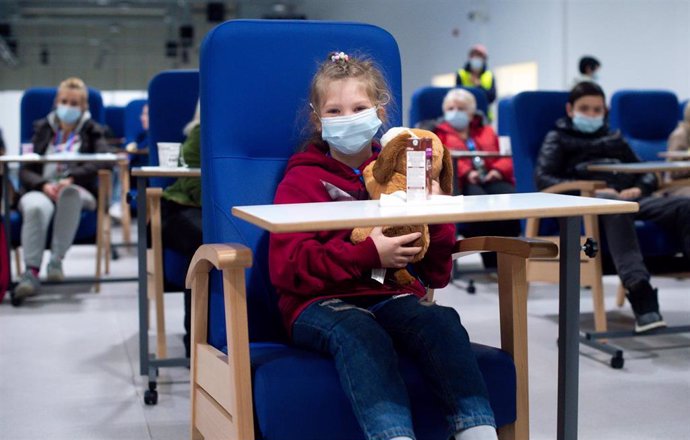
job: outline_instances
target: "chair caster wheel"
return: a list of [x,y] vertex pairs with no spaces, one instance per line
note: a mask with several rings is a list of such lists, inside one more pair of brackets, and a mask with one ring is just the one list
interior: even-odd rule
[[616,355],[611,358],[610,365],[613,369],[622,369],[624,365],[624,358],[620,355]]
[[144,394],[144,401],[146,405],[156,405],[157,403],[158,398],[158,394],[156,390],[146,390]]
[[24,301],[24,298],[22,297],[17,297],[13,294],[11,294],[11,305],[15,307],[17,307],[21,305]]
[[476,288],[473,280],[470,280],[466,290],[468,294],[475,294],[476,292]]

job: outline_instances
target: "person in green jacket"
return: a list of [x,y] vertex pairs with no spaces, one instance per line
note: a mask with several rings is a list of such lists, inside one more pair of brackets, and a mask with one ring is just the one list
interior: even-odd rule
[[[161,222],[163,246],[173,250],[191,259],[198,248],[202,243],[201,186],[201,181],[199,177],[181,177],[163,191],[161,203]],[[199,168],[201,163],[200,146],[200,111],[198,103],[194,117],[185,127],[184,132],[187,137],[181,147],[179,164],[194,168]],[[184,303],[185,307],[184,324],[185,329],[184,342],[187,357],[189,357],[190,347],[191,291],[186,289],[184,295]]]

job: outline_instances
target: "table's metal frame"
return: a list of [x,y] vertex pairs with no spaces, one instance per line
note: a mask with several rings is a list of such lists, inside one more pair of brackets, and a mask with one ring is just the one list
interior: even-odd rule
[[137,233],[138,237],[137,242],[138,266],[139,280],[138,278],[139,301],[139,339],[140,375],[148,375],[148,391],[156,391],[158,371],[159,367],[189,367],[190,363],[188,358],[173,358],[157,359],[155,354],[149,352],[149,344],[148,333],[149,323],[147,290],[148,286],[146,261],[147,239],[146,211],[147,207],[146,192],[148,176],[136,175],[137,179]]

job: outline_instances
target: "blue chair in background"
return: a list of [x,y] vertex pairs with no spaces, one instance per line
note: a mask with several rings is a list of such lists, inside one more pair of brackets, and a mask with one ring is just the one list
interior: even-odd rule
[[[103,271],[108,275],[111,254],[110,237],[110,220],[107,214],[108,201],[111,190],[111,170],[99,170],[98,179],[98,202],[96,211],[83,210],[75,239],[73,244],[96,244],[97,248],[96,267],[96,280],[101,277],[101,265],[104,259],[105,266]],[[31,143],[33,134],[33,125],[35,121],[46,117],[53,108],[57,90],[57,88],[39,87],[27,89],[22,97],[20,105],[20,132],[21,144]],[[105,112],[100,91],[89,87],[88,103],[92,119],[102,124],[105,118]],[[20,246],[21,215],[17,210],[10,213],[12,247]],[[16,252],[15,257],[17,272],[21,273],[21,259]],[[95,283],[95,290],[99,291],[99,284]],[[50,235],[47,242],[50,243]]]
[[[194,438],[320,439],[349,440],[364,438],[339,382],[332,360],[320,355],[289,346],[277,307],[276,295],[268,276],[268,232],[232,216],[233,205],[271,204],[288,160],[300,143],[302,126],[295,119],[306,109],[309,84],[319,62],[331,51],[362,52],[372,57],[381,66],[397,102],[401,102],[401,67],[397,44],[390,34],[375,26],[352,23],[256,20],[236,20],[219,25],[208,34],[202,46],[201,67],[203,225],[204,244],[194,257],[186,283],[193,289],[192,356],[192,434]],[[504,350],[474,344],[503,439],[528,439],[528,413],[526,339],[520,325],[526,325],[525,302],[501,310]],[[403,356],[400,367],[408,386],[418,439],[447,439],[447,429],[441,408],[414,363]],[[507,268],[500,276],[509,276],[506,288],[514,281],[512,292],[501,291],[502,302],[521,297],[524,280],[512,279],[513,270]],[[400,125],[400,114],[390,114],[391,125]],[[266,102],[274,103],[267,113]],[[460,250],[471,249],[461,243]]]
[[512,105],[512,97],[504,97],[499,100],[498,105],[497,136],[510,136],[510,125],[512,118],[512,114],[513,110]]
[[611,129],[620,131],[641,160],[646,161],[659,160],[658,153],[666,151],[668,138],[671,132],[677,127],[679,102],[674,92],[659,90],[621,90],[614,93],[611,98],[609,118]]
[[[149,165],[158,166],[157,142],[183,142],[185,138],[183,128],[193,118],[199,95],[199,72],[195,70],[175,70],[158,73],[150,82],[148,91],[149,117]],[[146,192],[147,212],[151,229],[151,246],[147,253],[148,295],[149,299],[154,301],[156,312],[157,349],[156,354],[158,359],[165,359],[167,355],[167,346],[164,315],[164,292],[182,292],[185,287],[185,276],[190,262],[188,258],[175,251],[163,247],[160,212],[161,198],[163,189],[173,182],[175,178],[154,178],[149,180]]]
[[124,122],[123,131],[123,136],[126,144],[130,142],[136,142],[137,139],[144,130],[141,123],[141,113],[144,106],[148,103],[148,99],[136,99],[131,101],[125,106],[123,124]]
[[[415,127],[419,122],[437,119],[443,115],[442,105],[443,99],[449,90],[455,87],[444,87],[427,86],[418,89],[413,93],[409,113],[409,127]],[[488,104],[484,90],[477,88],[464,88],[473,94],[477,103],[477,110],[480,110],[485,117],[488,113]]]
[[105,124],[109,130],[107,134],[111,136],[108,139],[109,144],[118,148],[123,145],[124,131],[124,127],[125,107],[121,106],[106,106],[104,112]]
[[[33,122],[46,116],[53,108],[57,89],[53,87],[36,87],[27,89],[23,94],[20,106],[20,143],[30,143],[33,135]],[[105,124],[105,111],[102,98],[100,91],[89,87],[88,104],[92,119],[100,124]]]
[[690,100],[687,99],[679,103],[679,118],[678,116],[679,121],[682,121],[684,119],[684,115],[685,109],[690,101]]

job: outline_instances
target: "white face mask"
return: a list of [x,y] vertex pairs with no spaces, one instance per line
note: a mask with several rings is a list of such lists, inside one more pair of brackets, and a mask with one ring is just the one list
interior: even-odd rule
[[353,155],[359,153],[370,143],[382,124],[381,120],[377,117],[376,107],[371,108],[351,115],[320,118],[322,126],[322,139],[328,143],[330,147],[345,155]]

